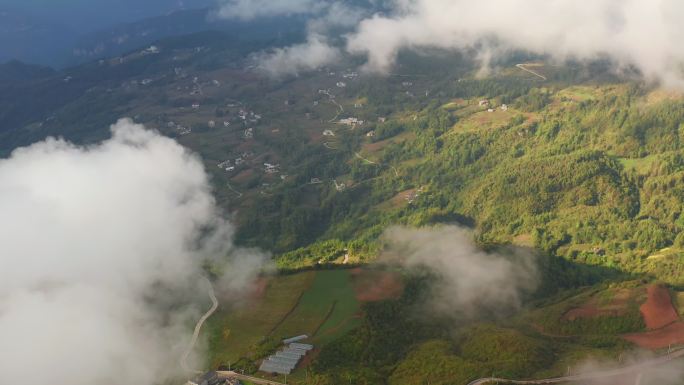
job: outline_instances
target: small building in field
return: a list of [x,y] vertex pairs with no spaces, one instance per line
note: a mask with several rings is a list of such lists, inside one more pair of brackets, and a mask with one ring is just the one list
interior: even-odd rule
[[288,344],[296,342],[307,339],[308,337],[308,335],[304,335],[295,336],[290,338],[284,339],[282,342],[287,345]]

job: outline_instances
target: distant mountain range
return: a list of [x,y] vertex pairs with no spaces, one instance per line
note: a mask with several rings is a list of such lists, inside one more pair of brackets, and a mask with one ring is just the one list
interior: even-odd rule
[[304,32],[305,18],[289,17],[246,23],[239,21],[213,20],[209,18],[209,8],[187,10],[183,9],[172,11],[160,16],[148,17],[137,21],[113,24],[102,28],[84,31],[82,27],[49,21],[42,16],[30,13],[18,8],[9,8],[0,6],[0,63],[15,60],[40,65],[62,68],[79,64],[100,58],[116,56],[161,39],[206,31],[217,31],[236,33],[246,28],[257,34],[260,26],[275,23],[284,23]]

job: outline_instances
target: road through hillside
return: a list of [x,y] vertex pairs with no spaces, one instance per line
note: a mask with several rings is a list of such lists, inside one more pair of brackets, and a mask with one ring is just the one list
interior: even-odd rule
[[184,371],[198,373],[202,373],[202,371],[190,368],[187,361],[189,357],[193,350],[199,336],[199,334],[203,325],[210,316],[217,310],[218,306],[218,301],[215,295],[211,282],[207,279],[204,279],[208,287],[208,293],[210,298],[212,302],[212,306],[200,319],[195,326],[191,341],[190,342],[180,361],[181,366]]

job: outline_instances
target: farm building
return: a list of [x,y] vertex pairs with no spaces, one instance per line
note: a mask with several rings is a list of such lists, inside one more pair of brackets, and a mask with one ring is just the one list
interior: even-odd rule
[[[263,360],[259,368],[260,371],[269,373],[290,374],[299,362],[303,356],[305,356],[309,350],[313,349],[313,345],[297,343],[290,343],[287,348],[285,348],[268,357],[267,359]],[[292,338],[297,338],[302,336],[294,337]]]
[[293,337],[286,339],[284,339],[283,342],[284,344],[288,344],[296,342],[301,341],[308,338],[308,336],[306,335],[301,335]]

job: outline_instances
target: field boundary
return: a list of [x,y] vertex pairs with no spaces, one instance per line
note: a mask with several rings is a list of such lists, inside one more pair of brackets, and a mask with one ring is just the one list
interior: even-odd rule
[[292,307],[269,331],[267,335],[267,336],[271,336],[289,317],[297,308],[300,304],[302,298],[304,294],[310,288],[306,288],[308,289],[303,290],[298,297],[296,301]]
[[333,313],[336,307],[338,301],[336,300],[335,300],[322,320],[316,328],[312,333],[311,337],[315,337],[319,332],[323,325],[329,320]]

